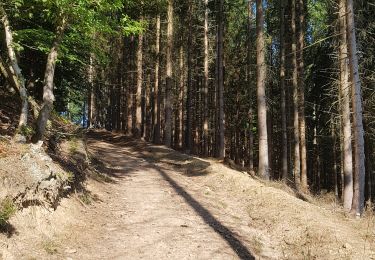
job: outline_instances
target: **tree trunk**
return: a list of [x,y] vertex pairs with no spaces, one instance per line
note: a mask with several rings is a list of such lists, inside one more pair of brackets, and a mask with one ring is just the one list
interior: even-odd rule
[[259,146],[259,166],[258,173],[261,177],[265,179],[269,179],[269,167],[268,148],[267,125],[267,109],[265,89],[266,83],[266,70],[265,55],[266,47],[265,49],[264,29],[263,0],[257,0],[256,3],[257,42],[257,90],[258,112]]
[[147,74],[147,78],[145,86],[144,101],[144,114],[143,119],[144,117],[143,135],[143,139],[147,141],[149,141],[151,136],[151,102],[150,98],[151,88],[151,74]]
[[280,19],[281,19],[280,26],[280,79],[281,101],[281,107],[282,141],[282,159],[281,157],[282,165],[282,178],[285,182],[288,177],[288,147],[287,128],[286,105],[286,90],[285,92],[286,84],[286,48],[285,35],[284,37],[285,31],[285,0],[281,0]]
[[357,51],[357,43],[355,29],[354,15],[353,0],[347,0],[346,3],[347,25],[349,56],[350,72],[352,82],[352,96],[353,118],[354,144],[355,169],[354,170],[354,191],[352,208],[352,212],[359,216],[363,213],[364,205],[365,172],[365,163],[364,140],[363,118],[362,97],[361,82],[360,80]]
[[164,142],[167,147],[171,147],[172,143],[172,102],[171,100],[173,80],[172,64],[173,42],[173,0],[168,0],[168,14],[167,18],[168,22],[167,31],[167,38],[166,71],[166,80],[165,103],[165,123]]
[[[137,59],[137,85],[135,101],[136,101],[135,105],[136,117],[135,127],[133,130],[133,136],[137,138],[140,138],[142,133],[142,96],[143,74],[143,33],[140,33],[138,37]],[[141,17],[140,19],[141,23],[143,21],[143,17]]]
[[154,125],[153,142],[157,144],[160,144],[160,135],[161,119],[160,110],[161,108],[160,103],[159,78],[160,56],[160,35],[161,21],[160,14],[158,14],[156,18],[156,33],[155,54],[156,61],[155,64],[155,69],[154,90],[154,106],[153,113],[154,111],[153,117],[155,121],[156,121]]
[[294,122],[293,126],[294,130],[294,177],[297,188],[300,188],[300,168],[301,164],[300,151],[300,145],[299,122],[299,101],[298,94],[299,96],[298,85],[298,74],[297,51],[297,41],[296,18],[296,0],[292,0],[292,16],[291,20],[292,34],[292,60],[293,74],[292,78],[293,86],[293,112]]
[[350,89],[349,82],[348,59],[347,33],[346,30],[346,13],[345,0],[340,0],[339,5],[339,16],[340,38],[339,61],[340,59],[340,81],[341,105],[343,140],[343,170],[344,174],[343,197],[343,203],[345,211],[350,211],[352,206],[353,196],[353,169],[352,146],[351,119],[350,121]]
[[339,196],[338,177],[337,157],[336,149],[337,141],[335,124],[334,119],[332,114],[331,116],[331,130],[332,148],[333,165],[332,172],[333,176],[332,176],[334,187],[335,199],[338,200]]
[[193,10],[192,9],[193,7],[192,0],[189,0],[188,19],[188,33],[187,56],[187,86],[186,109],[186,123],[185,130],[186,128],[185,140],[186,152],[189,153],[192,151],[192,94],[193,96],[192,89],[192,36],[193,38],[192,31],[192,14]]
[[8,91],[11,93],[13,93],[16,89],[19,94],[19,84],[16,75],[15,75],[11,72],[13,71],[11,67],[3,61],[2,57],[0,55],[0,69],[1,73],[4,77],[8,84],[7,85]]
[[55,99],[53,92],[54,82],[54,78],[56,63],[58,57],[58,53],[60,45],[63,39],[64,33],[67,25],[67,21],[65,17],[61,17],[60,23],[57,29],[56,36],[53,42],[52,47],[49,53],[46,66],[44,79],[43,98],[43,102],[42,107],[37,120],[37,126],[35,135],[33,137],[33,142],[41,141],[44,137],[47,124],[51,112],[53,108],[53,103]]
[[13,82],[15,83],[15,87],[19,92],[22,103],[21,111],[20,116],[18,128],[20,129],[24,126],[27,126],[28,114],[28,96],[26,88],[25,81],[24,77],[18,63],[15,50],[14,51],[13,33],[11,29],[8,17],[1,3],[0,4],[0,18],[4,28],[5,41],[8,53],[10,63],[9,70],[10,74],[9,76],[13,78]]
[[88,75],[89,82],[90,86],[89,85],[88,100],[88,122],[87,127],[90,128],[96,127],[96,90],[94,82],[94,74],[93,55],[91,55],[90,60]]
[[208,156],[208,103],[208,98],[209,76],[209,43],[208,36],[209,24],[208,26],[209,13],[208,0],[204,0],[205,7],[204,26],[204,86],[203,90],[204,96],[203,120],[203,154],[204,156]]
[[176,125],[176,128],[178,128],[178,134],[176,137],[178,137],[178,146],[179,148],[183,148],[183,142],[184,128],[183,130],[184,122],[184,108],[183,103],[184,105],[185,85],[185,73],[184,64],[185,66],[184,57],[184,49],[182,44],[181,43],[180,50],[180,84],[179,88],[178,109],[178,127]]
[[248,40],[247,47],[247,74],[248,88],[250,100],[250,102],[249,100],[250,106],[248,114],[249,120],[249,144],[248,146],[249,152],[248,151],[249,156],[249,170],[252,174],[254,171],[254,147],[253,149],[254,144],[253,123],[253,95],[252,88],[253,84],[252,80],[251,59],[251,52],[253,48],[252,44],[251,43],[251,28],[253,13],[252,5],[253,1],[249,1],[248,4],[248,23],[247,42]]
[[224,59],[224,55],[223,51],[224,45],[223,41],[224,35],[224,0],[220,0],[219,4],[218,23],[218,54],[217,52],[218,58],[218,100],[218,107],[219,111],[218,118],[218,128],[219,128],[217,144],[218,147],[217,152],[217,157],[220,159],[224,159],[225,155],[225,125],[224,102],[224,65],[223,67]]
[[299,25],[298,30],[298,75],[299,107],[299,129],[300,133],[301,171],[301,189],[306,192],[308,188],[307,177],[307,159],[306,136],[306,130],[305,107],[305,98],[304,75],[304,57],[303,53],[304,47],[304,41],[305,13],[305,0],[298,0]]

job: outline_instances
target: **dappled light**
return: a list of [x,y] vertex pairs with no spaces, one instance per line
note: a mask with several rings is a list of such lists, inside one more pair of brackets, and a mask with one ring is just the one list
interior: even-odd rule
[[0,259],[224,259],[375,259],[375,174],[373,162],[375,158],[375,5],[373,1],[357,0],[100,0],[0,0]]

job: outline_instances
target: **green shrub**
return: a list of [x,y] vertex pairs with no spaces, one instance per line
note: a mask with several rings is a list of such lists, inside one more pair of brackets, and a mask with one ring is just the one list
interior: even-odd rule
[[17,210],[15,205],[11,199],[7,198],[2,201],[0,207],[0,227],[5,227],[8,222],[9,219],[15,214],[16,210]]
[[29,139],[35,134],[35,130],[30,126],[28,126],[22,125],[18,131],[18,133],[24,136]]

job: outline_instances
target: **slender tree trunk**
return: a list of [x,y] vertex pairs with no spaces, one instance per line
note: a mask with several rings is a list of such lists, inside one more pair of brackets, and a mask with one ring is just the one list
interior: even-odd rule
[[129,57],[129,61],[128,68],[129,66],[127,84],[128,84],[127,91],[127,133],[130,134],[133,128],[133,107],[133,103],[134,87],[133,89],[134,83],[134,71],[133,73],[134,68],[133,64],[135,48],[134,47],[134,36],[130,36],[129,49],[129,53],[130,51]]
[[304,41],[305,13],[305,0],[298,0],[299,25],[298,28],[298,75],[299,107],[299,121],[300,141],[301,163],[301,186],[302,190],[307,191],[308,187],[307,178],[307,159],[306,136],[306,130],[305,107],[305,98],[304,75],[304,57],[303,53],[304,47]]
[[167,21],[168,19],[167,34],[167,43],[166,66],[166,81],[165,104],[165,123],[164,142],[167,147],[171,147],[172,143],[172,100],[171,102],[173,79],[172,64],[173,42],[173,0],[168,0],[168,14]]
[[293,108],[294,122],[293,127],[294,125],[294,177],[296,186],[300,189],[300,175],[301,177],[300,170],[301,163],[300,150],[300,144],[299,121],[299,100],[298,95],[299,97],[298,84],[298,74],[297,51],[297,41],[296,18],[296,0],[292,0],[292,16],[291,20],[292,34],[292,56],[293,74],[292,78],[293,86],[293,103],[294,107]]
[[[142,96],[143,74],[143,33],[140,33],[138,37],[137,59],[137,85],[135,101],[137,102],[133,105],[135,105],[136,117],[135,127],[133,130],[133,134],[136,138],[140,138],[142,133]],[[143,17],[141,17],[140,19],[141,23],[143,21]]]
[[338,175],[337,158],[337,154],[336,149],[337,141],[335,125],[334,119],[332,114],[331,116],[331,136],[333,147],[332,145],[333,168],[332,170],[333,174],[332,178],[333,180],[334,187],[335,199],[338,200],[339,196],[338,179]]
[[209,13],[208,0],[204,0],[205,7],[204,26],[204,89],[204,98],[203,119],[203,155],[208,157],[208,102],[208,98],[209,76],[209,46],[208,33],[209,27],[208,23]]
[[89,85],[88,100],[88,123],[87,127],[90,128],[96,127],[96,90],[94,82],[94,73],[93,54],[90,57],[90,61],[88,75],[89,82],[90,86]]
[[15,75],[13,75],[10,68],[9,67],[3,60],[0,55],[0,71],[3,76],[7,82],[7,86],[6,86],[9,92],[12,93],[16,90],[15,89],[18,91],[19,90],[18,85],[17,79],[16,79]]
[[153,139],[154,143],[159,144],[160,142],[160,136],[161,120],[160,109],[161,111],[160,98],[159,81],[160,49],[160,37],[161,21],[160,14],[158,14],[156,18],[156,34],[155,55],[156,60],[155,64],[154,95],[154,114],[153,118],[157,120],[154,126],[154,132]]
[[8,17],[4,9],[2,4],[0,2],[0,18],[4,28],[5,41],[8,53],[9,61],[10,61],[9,72],[11,73],[10,77],[12,77],[16,88],[19,92],[22,103],[21,111],[20,116],[19,123],[18,127],[19,129],[24,126],[27,126],[28,114],[28,96],[26,88],[25,81],[24,77],[20,68],[18,62],[14,48],[13,35],[9,21]]
[[354,148],[355,167],[354,172],[354,191],[352,208],[352,212],[359,216],[363,213],[364,205],[365,172],[364,134],[363,121],[362,94],[357,52],[357,43],[355,29],[354,15],[353,0],[347,0],[346,3],[347,25],[348,41],[349,56],[350,72],[352,82],[352,100],[353,114]]
[[192,0],[189,0],[188,21],[188,35],[187,58],[187,86],[186,109],[186,124],[185,128],[186,130],[185,138],[186,152],[189,153],[192,151],[192,97],[193,93],[192,92],[192,35]]
[[[369,135],[365,135],[365,143],[366,163],[366,190],[365,199],[368,203],[372,203],[372,197],[373,199],[372,192],[372,175],[373,177],[372,165],[373,155],[372,157],[373,151],[373,145],[372,140]],[[366,125],[366,121],[364,127],[365,132],[367,132]]]
[[339,51],[340,67],[340,92],[342,96],[340,97],[341,101],[341,105],[343,140],[343,170],[344,174],[343,197],[343,201],[344,207],[346,211],[350,211],[352,206],[353,196],[353,169],[352,146],[351,119],[350,121],[350,90],[349,81],[348,58],[347,33],[346,30],[346,9],[345,0],[339,0],[339,16],[340,38],[340,47]]
[[185,65],[184,58],[184,48],[182,43],[181,42],[180,51],[180,84],[179,88],[178,109],[178,119],[179,117],[178,124],[178,130],[179,128],[178,135],[178,146],[179,148],[183,148],[183,140],[184,128],[183,130],[184,122],[184,108],[183,103],[184,105],[185,85],[185,74],[184,63]]
[[47,59],[44,79],[43,98],[43,102],[42,107],[37,120],[37,125],[36,132],[33,138],[33,142],[41,141],[44,137],[47,124],[51,112],[53,108],[53,103],[55,99],[53,91],[54,83],[54,78],[56,63],[58,57],[58,53],[60,45],[63,39],[64,33],[67,25],[67,21],[65,17],[61,17],[60,23],[57,29],[56,36],[53,43]]
[[252,88],[253,84],[252,80],[251,59],[251,52],[253,48],[251,41],[251,27],[253,14],[253,10],[252,7],[253,1],[249,1],[248,4],[248,27],[247,38],[248,36],[247,42],[248,40],[247,49],[247,56],[248,84],[248,88],[250,100],[250,106],[248,115],[249,119],[249,146],[248,144],[249,150],[249,170],[252,174],[254,171],[254,147],[253,149],[254,144],[253,123],[253,93]]
[[223,67],[224,61],[224,55],[223,51],[224,45],[223,41],[224,35],[224,0],[220,0],[219,4],[218,23],[218,70],[218,105],[219,113],[218,117],[219,121],[218,124],[219,131],[218,136],[219,137],[217,141],[218,148],[217,153],[218,151],[217,157],[224,160],[225,154],[225,125],[224,102],[224,65]]
[[286,105],[286,89],[285,91],[286,85],[286,53],[285,30],[285,0],[281,0],[280,8],[280,19],[281,17],[280,26],[280,77],[281,99],[281,107],[282,141],[282,155],[281,159],[282,163],[282,178],[285,182],[288,177],[288,147],[287,128]]
[[257,0],[256,3],[257,42],[257,89],[258,111],[258,118],[259,140],[259,166],[258,173],[261,177],[265,179],[269,179],[269,168],[268,147],[267,124],[267,109],[265,89],[266,85],[266,74],[265,51],[266,51],[264,35],[264,25],[263,4],[263,0]]
[[151,104],[150,100],[151,86],[151,75],[149,74],[147,74],[147,80],[145,85],[144,102],[144,114],[143,118],[144,118],[143,137],[144,140],[149,141],[150,139],[151,133],[150,135],[151,129]]

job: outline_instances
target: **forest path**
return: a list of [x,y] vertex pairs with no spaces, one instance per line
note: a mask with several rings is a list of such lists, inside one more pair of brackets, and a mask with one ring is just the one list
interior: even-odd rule
[[219,162],[192,157],[164,147],[150,144],[118,134],[96,131],[88,134],[87,147],[97,169],[101,174],[91,176],[87,182],[87,192],[64,198],[55,212],[39,207],[32,207],[22,210],[13,218],[12,223],[17,229],[15,234],[1,244],[3,259],[132,259],[318,259],[375,259],[375,222],[372,215],[361,221],[345,216],[335,204],[302,201],[296,192],[282,184],[262,181],[243,172],[233,170]]
[[[96,132],[88,137],[88,149],[91,154],[105,164],[101,170],[109,173],[115,182],[93,188],[92,192],[100,199],[100,203],[95,203],[92,209],[80,217],[85,224],[80,227],[75,226],[72,235],[68,237],[73,244],[68,248],[76,248],[76,252],[71,256],[75,259],[254,259],[247,238],[252,237],[247,231],[253,231],[245,222],[241,234],[235,234],[232,230],[232,226],[238,225],[239,220],[226,217],[220,205],[210,204],[200,198],[197,192],[205,189],[194,181],[194,176],[186,176],[186,172],[175,170],[173,162],[163,163],[157,157],[167,159],[164,155],[178,153],[163,147],[151,146],[142,142],[136,142],[123,136],[117,136],[104,132]],[[209,165],[202,160],[197,166],[197,173]],[[177,165],[179,159],[175,157]]]

